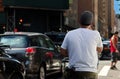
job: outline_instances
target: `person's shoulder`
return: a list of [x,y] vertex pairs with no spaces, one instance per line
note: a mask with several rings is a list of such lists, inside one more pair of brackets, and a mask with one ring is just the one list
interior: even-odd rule
[[94,30],[94,32],[99,33],[99,31],[98,30]]
[[73,29],[75,30],[70,30],[68,33],[68,34],[76,32],[78,29]]
[[98,30],[94,30],[95,35],[96,34],[100,34]]
[[67,32],[66,35],[67,37],[72,34],[73,34],[74,30],[71,30]]

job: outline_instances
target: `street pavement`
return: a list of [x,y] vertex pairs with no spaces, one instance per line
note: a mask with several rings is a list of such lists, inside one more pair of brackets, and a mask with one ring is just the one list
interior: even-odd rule
[[98,71],[99,79],[120,79],[120,61],[118,61],[117,66],[118,69],[116,70],[111,70],[110,67],[110,60],[108,61],[101,61],[99,62]]
[[[111,61],[109,60],[100,60],[98,66],[98,79],[120,79],[120,61],[118,61],[117,66],[118,69],[116,70],[112,70],[110,69]],[[57,77],[59,78],[53,78],[56,79],[62,79],[62,77]],[[52,79],[52,78],[51,77],[51,79]]]
[[[110,67],[111,61],[109,60],[100,60],[98,66],[98,79],[120,79],[120,61],[118,61],[117,66],[118,69],[116,70],[111,70]],[[58,72],[58,74],[55,74],[49,77],[46,78],[48,79],[63,79],[62,76],[62,74],[61,76]],[[31,79],[38,79],[36,78],[28,78]]]

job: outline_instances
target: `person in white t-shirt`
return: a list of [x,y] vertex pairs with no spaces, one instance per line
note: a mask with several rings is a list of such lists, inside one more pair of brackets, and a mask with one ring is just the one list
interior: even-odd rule
[[81,27],[77,29],[69,31],[66,35],[60,49],[62,55],[64,56],[68,56],[69,60],[69,63],[68,68],[73,70],[69,73],[72,74],[68,76],[70,76],[69,79],[98,79],[97,72],[98,56],[97,52],[102,52],[103,48],[103,46],[100,34],[98,31],[91,30],[90,28],[93,22],[93,16],[92,12],[88,11],[85,11],[81,14],[79,24],[80,22]]

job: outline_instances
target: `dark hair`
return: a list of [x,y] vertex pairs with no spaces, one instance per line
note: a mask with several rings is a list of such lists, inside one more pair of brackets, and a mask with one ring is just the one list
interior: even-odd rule
[[92,24],[93,20],[93,13],[89,11],[85,11],[81,14],[80,19],[80,24],[83,25],[87,26],[91,24]]
[[118,31],[117,31],[113,34],[118,34]]

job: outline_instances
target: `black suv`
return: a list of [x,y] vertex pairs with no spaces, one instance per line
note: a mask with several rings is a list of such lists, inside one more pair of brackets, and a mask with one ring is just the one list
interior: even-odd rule
[[55,44],[56,45],[62,46],[61,45],[62,43],[66,34],[66,32],[57,32],[51,31],[53,32],[47,32],[45,33],[48,37],[52,39],[52,40]]
[[24,65],[21,64],[23,63],[21,63],[17,60],[11,57],[10,55],[6,54],[6,53],[5,49],[10,47],[7,45],[1,45],[0,43],[0,79],[25,79],[25,70]]
[[13,57],[17,59],[23,63],[25,65],[26,71],[27,76],[30,76],[34,74],[34,75],[38,76],[39,79],[45,79],[47,75],[49,75],[56,72],[62,72],[62,65],[61,61],[62,57],[61,58],[60,54],[52,41],[49,37],[44,34],[40,33],[23,32],[6,32],[5,34],[1,34],[0,37],[0,43],[3,43],[5,45],[10,45],[11,49],[6,49],[7,53]]

